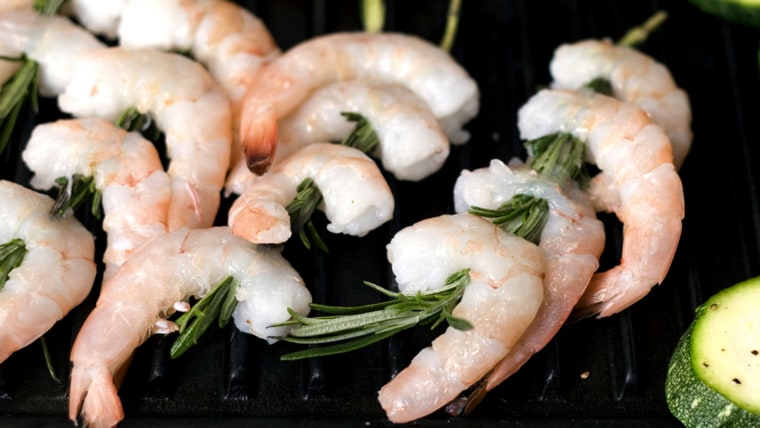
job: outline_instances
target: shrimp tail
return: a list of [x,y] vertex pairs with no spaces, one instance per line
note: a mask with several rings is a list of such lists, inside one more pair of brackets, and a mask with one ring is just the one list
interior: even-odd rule
[[75,364],[72,370],[70,386],[69,418],[76,423],[80,417],[86,427],[113,427],[124,418],[124,412],[110,372],[106,366],[79,365]]
[[277,117],[273,104],[252,104],[248,103],[244,107],[240,132],[241,143],[248,169],[257,175],[262,175],[268,171],[275,157],[278,137],[277,126]]
[[631,272],[621,265],[604,272],[597,273],[592,278],[586,291],[573,310],[571,317],[573,321],[594,316],[602,318],[621,312],[646,296],[653,287],[659,284],[658,282],[640,286],[629,286]]

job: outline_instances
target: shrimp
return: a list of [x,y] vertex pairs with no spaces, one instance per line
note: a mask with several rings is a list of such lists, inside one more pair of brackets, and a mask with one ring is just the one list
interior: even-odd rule
[[238,302],[233,315],[237,328],[273,343],[276,337],[287,334],[288,327],[274,327],[290,318],[288,308],[303,314],[308,313],[311,296],[299,275],[283,257],[277,247],[255,247],[248,242],[232,235],[228,227],[214,227],[205,229],[181,228],[155,238],[136,251],[105,284],[94,309],[86,319],[75,340],[71,354],[72,368],[70,386],[69,417],[75,421],[80,412],[87,426],[109,427],[115,425],[125,416],[112,377],[128,361],[135,349],[154,333],[165,334],[176,330],[177,326],[166,318],[191,297],[202,297],[217,283],[229,276],[239,281],[236,297]]
[[404,423],[426,416],[444,405],[484,376],[507,355],[534,318],[543,300],[544,259],[538,247],[531,242],[505,232],[487,220],[467,213],[435,217],[423,220],[398,232],[387,246],[388,256],[401,293],[409,295],[441,287],[448,276],[463,269],[469,268],[472,282],[468,285],[460,302],[453,310],[453,315],[468,320],[474,328],[465,332],[450,327],[412,360],[411,364],[397,375],[379,391],[379,400],[389,419],[395,423]]
[[613,94],[616,98],[636,104],[651,115],[653,121],[661,126],[668,136],[673,147],[674,164],[680,169],[690,149],[693,136],[691,128],[691,109],[688,94],[676,84],[670,72],[666,67],[649,56],[634,48],[622,45],[614,44],[608,40],[597,40],[589,39],[570,44],[562,44],[556,50],[550,64],[550,69],[553,80],[551,86],[555,88],[577,89],[597,78],[604,78],[611,83]]
[[[38,90],[40,95],[50,97],[59,95],[72,77],[75,60],[82,53],[106,48],[104,44],[88,31],[78,26],[65,17],[41,15],[31,8],[23,8],[0,13],[0,54],[11,57],[17,57],[24,54],[39,64],[39,83]],[[19,65],[14,62],[9,68],[3,67],[2,76],[6,81]]]
[[233,140],[236,144],[231,152],[231,164],[235,165],[242,160],[242,148],[239,144],[240,114],[243,96],[263,64],[280,55],[281,51],[267,28],[261,20],[243,7],[230,1],[220,0],[181,0],[159,1],[149,0],[103,1],[73,0],[71,9],[73,14],[81,17],[85,26],[118,39],[119,45],[126,48],[154,48],[162,50],[177,50],[190,52],[194,59],[206,65],[210,73],[226,92],[231,102],[233,122]]
[[86,119],[67,119],[39,125],[35,127],[22,155],[23,160],[34,174],[31,181],[32,186],[38,189],[53,189],[57,177],[70,177],[76,174],[93,177],[95,187],[101,192],[104,215],[103,228],[107,233],[108,242],[103,258],[105,265],[105,278],[109,277],[136,248],[151,238],[167,232],[167,216],[171,186],[171,180],[164,170],[157,151],[153,144],[135,132],[129,133],[103,119],[90,118]]
[[526,194],[547,200],[549,204],[549,217],[540,236],[539,247],[542,251],[546,265],[543,302],[535,318],[518,342],[485,378],[485,391],[490,391],[518,370],[534,354],[543,348],[556,334],[565,322],[599,266],[599,259],[605,244],[605,233],[603,224],[597,217],[589,197],[574,184],[561,187],[538,176],[524,164],[514,161],[508,166],[498,160],[492,160],[489,167],[470,171],[464,170],[457,179],[454,189],[455,212],[463,212],[475,206],[494,210],[517,194]]
[[274,157],[277,139],[277,121],[291,112],[316,89],[336,81],[360,79],[381,83],[393,83],[403,85],[422,98],[450,134],[456,143],[469,140],[469,134],[460,128],[477,114],[479,107],[479,92],[477,84],[459,64],[446,52],[435,45],[414,36],[401,34],[356,32],[352,33],[338,33],[312,38],[290,49],[264,67],[244,97],[241,124],[241,137],[244,145],[247,164],[254,173],[260,174],[268,170]]
[[[378,137],[378,147],[371,155],[380,159],[384,168],[400,180],[418,181],[438,171],[449,155],[449,140],[437,120],[423,100],[403,86],[392,84],[378,84],[367,81],[352,80],[333,83],[317,90],[295,110],[278,123],[278,148],[274,161],[275,165],[303,146],[316,142],[341,141],[351,133],[356,125],[345,118],[343,112],[358,113],[366,119]],[[243,158],[234,166],[225,185],[228,193],[240,193],[250,174]]]
[[671,145],[662,128],[652,122],[648,114],[635,105],[589,91],[551,90],[538,91],[518,112],[518,126],[521,137],[528,140],[558,132],[568,132],[586,143],[588,158],[601,170],[592,180],[589,191],[596,210],[614,212],[623,225],[623,245],[620,263],[607,271],[596,273],[575,309],[580,316],[598,315],[603,318],[625,309],[646,295],[650,289],[665,278],[679,242],[684,214],[684,201],[682,183],[673,163]]
[[21,9],[30,9],[35,5],[35,0],[4,0],[2,4],[0,4],[0,13],[8,11],[16,10]]
[[223,91],[200,64],[180,55],[151,49],[130,50],[116,47],[84,53],[78,58],[73,76],[58,99],[59,106],[65,112],[78,117],[98,117],[115,122],[125,110],[132,107],[141,113],[150,113],[159,128],[164,132],[169,163],[167,172],[172,179],[172,195],[169,207],[168,228],[173,230],[183,226],[194,227],[207,227],[213,224],[220,203],[221,191],[229,164],[231,140],[231,121],[230,104]]
[[74,217],[52,218],[48,213],[54,201],[47,196],[12,182],[0,180],[0,215],[3,221],[0,230],[0,243],[4,244],[17,239],[23,241],[26,253],[20,265],[11,270],[4,285],[0,286],[0,334],[0,362],[5,361],[13,352],[26,346],[41,336],[72,309],[83,301],[91,290],[96,273],[94,258],[94,238]]
[[252,175],[249,187],[235,200],[228,213],[228,224],[234,234],[255,243],[283,243],[291,236],[291,219],[285,207],[296,197],[298,185],[306,178],[312,179],[324,198],[320,206],[329,221],[327,228],[331,233],[343,233],[356,236],[363,236],[392,218],[395,202],[389,187],[376,163],[358,149],[333,143],[316,143],[304,147],[277,165],[271,172],[261,176]]

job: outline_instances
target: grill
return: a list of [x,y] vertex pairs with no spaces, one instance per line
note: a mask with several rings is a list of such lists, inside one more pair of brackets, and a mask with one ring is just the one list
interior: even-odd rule
[[[553,427],[576,426],[679,426],[666,407],[664,384],[670,354],[692,317],[694,307],[720,288],[760,273],[757,185],[752,166],[760,159],[758,115],[760,108],[756,29],[729,24],[701,12],[686,0],[657,0],[618,2],[599,0],[463,1],[458,35],[452,53],[482,86],[481,112],[467,127],[473,136],[467,146],[455,147],[441,172],[419,183],[398,182],[388,178],[398,202],[394,220],[361,239],[324,233],[330,254],[308,252],[295,243],[286,245],[285,255],[304,278],[316,302],[340,305],[376,302],[380,297],[361,283],[364,279],[392,288],[393,279],[385,258],[385,245],[399,228],[428,217],[453,212],[452,189],[460,170],[483,167],[493,158],[525,157],[516,129],[516,111],[537,89],[549,82],[548,64],[556,45],[585,38],[618,37],[659,10],[666,10],[670,18],[640,48],[669,67],[679,85],[690,93],[693,112],[694,145],[681,172],[686,198],[686,215],[680,245],[667,279],[639,303],[622,313],[602,320],[589,319],[566,325],[551,343],[492,393],[467,417],[450,418],[440,411],[415,424],[471,427],[484,425]],[[279,362],[279,356],[299,348],[282,342],[271,346],[256,338],[239,333],[232,325],[220,331],[210,330],[198,345],[177,360],[168,359],[171,338],[153,337],[137,350],[120,392],[126,415],[122,426],[209,426],[224,424],[230,426],[390,426],[376,400],[377,391],[439,332],[407,331],[393,338],[348,354],[298,362]],[[48,376],[39,341],[16,353],[0,366],[0,426],[71,426],[67,418],[68,354],[76,333],[96,301],[97,287],[86,301],[46,334],[54,368],[63,383],[57,383]],[[245,5],[267,23],[282,50],[318,34],[362,28],[357,0],[245,1]],[[386,29],[415,34],[436,43],[442,37],[448,1],[416,2],[388,0]],[[2,161],[1,178],[28,184],[29,174],[20,160],[20,152],[34,125],[61,117],[54,100],[42,99],[40,114],[28,113]],[[621,238],[619,223],[611,216],[604,216],[609,242],[601,264],[614,263]],[[102,234],[99,224],[83,215],[82,219],[97,234]],[[223,224],[229,200],[220,209],[219,224]],[[324,219],[316,216],[317,227],[324,227]]]

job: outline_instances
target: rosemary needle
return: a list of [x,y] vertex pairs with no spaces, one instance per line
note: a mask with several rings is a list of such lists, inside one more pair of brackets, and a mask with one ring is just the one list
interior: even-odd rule
[[18,238],[14,238],[7,242],[0,245],[0,291],[8,279],[10,271],[17,267],[22,263],[27,251],[24,240]]

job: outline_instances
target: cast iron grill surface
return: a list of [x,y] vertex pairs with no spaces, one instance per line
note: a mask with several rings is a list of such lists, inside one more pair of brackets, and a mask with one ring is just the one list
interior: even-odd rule
[[[760,129],[757,53],[758,31],[727,23],[702,12],[685,0],[618,1],[596,0],[464,0],[458,33],[451,53],[481,85],[481,113],[467,127],[473,136],[467,145],[454,148],[442,171],[419,183],[398,182],[387,177],[398,200],[394,220],[361,239],[324,233],[330,254],[305,251],[297,242],[286,245],[285,254],[302,275],[317,302],[340,305],[371,303],[381,297],[361,284],[364,279],[392,288],[395,284],[385,257],[385,245],[398,229],[425,218],[453,212],[452,189],[460,170],[486,166],[491,158],[507,159],[525,154],[516,129],[517,110],[535,91],[549,82],[548,62],[558,44],[588,38],[617,38],[661,9],[670,17],[640,48],[669,67],[679,85],[689,92],[693,111],[694,145],[681,171],[686,200],[686,214],[680,245],[667,278],[642,301],[626,311],[603,320],[589,319],[566,325],[551,343],[492,393],[467,417],[450,418],[440,411],[416,424],[420,426],[481,426],[486,425],[555,427],[578,426],[678,426],[665,403],[664,382],[671,351],[692,317],[695,306],[721,288],[759,273],[757,181],[752,167],[760,158],[757,142]],[[411,331],[350,354],[296,362],[279,362],[279,355],[300,348],[283,342],[270,346],[259,339],[239,333],[231,325],[220,331],[211,330],[194,348],[175,361],[167,357],[172,337],[153,337],[137,350],[120,390],[126,416],[122,426],[377,426],[389,425],[376,399],[377,391],[440,331]],[[0,426],[67,426],[68,354],[76,333],[97,299],[97,287],[85,302],[46,334],[54,368],[63,382],[58,384],[48,376],[39,341],[19,351],[0,366]],[[283,50],[318,34],[361,29],[359,0],[246,1],[244,5],[264,20]],[[386,30],[415,34],[437,44],[442,36],[448,1],[388,1]],[[19,156],[34,124],[62,117],[53,99],[42,99],[40,114],[27,113],[10,149],[2,156],[1,178],[27,184],[30,176]],[[608,266],[615,262],[622,231],[614,216],[602,215],[610,238],[601,264]],[[103,237],[99,222],[77,213],[97,236]],[[224,224],[228,199],[221,208],[218,224]],[[324,226],[324,218],[316,216],[317,227]]]

